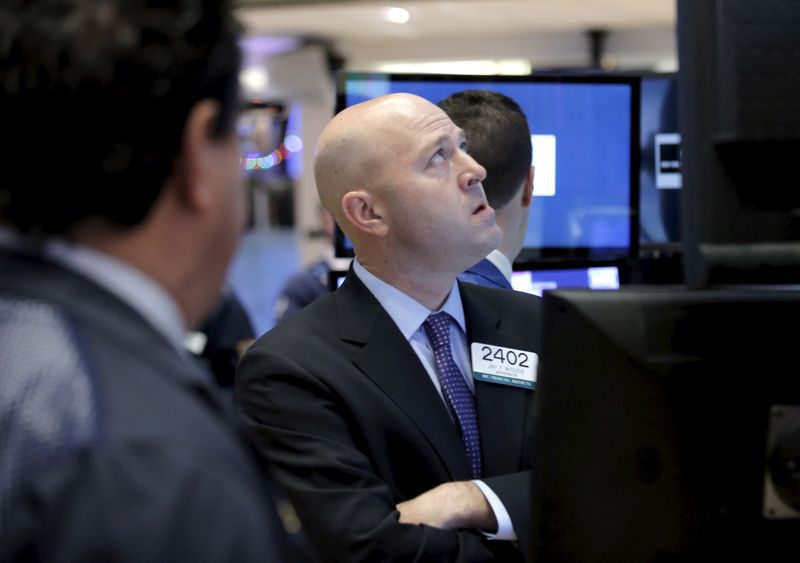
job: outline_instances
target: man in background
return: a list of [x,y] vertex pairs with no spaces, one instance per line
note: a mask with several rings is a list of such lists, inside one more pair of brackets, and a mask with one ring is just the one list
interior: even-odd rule
[[0,155],[4,177],[0,189],[0,525],[0,561],[260,562],[301,560],[287,531],[298,531],[290,506],[275,495],[218,397],[211,374],[197,366],[183,346],[184,335],[213,309],[245,220],[245,199],[239,183],[239,150],[233,124],[239,95],[237,29],[226,0],[166,1],[9,1],[0,6]]
[[530,131],[527,118],[520,106],[512,99],[498,92],[483,90],[467,90],[450,95],[438,104],[458,126],[465,131],[469,154],[487,170],[487,176],[482,183],[489,203],[495,210],[497,224],[504,235],[498,247],[459,276],[460,280],[491,287],[511,288],[512,265],[521,250],[526,235],[533,188],[532,146]]
[[[457,283],[457,275],[499,246],[501,234],[481,186],[486,171],[467,153],[465,135],[436,105],[411,94],[390,94],[351,107],[337,114],[324,130],[316,150],[315,175],[320,199],[352,242],[356,257],[345,282],[337,291],[321,297],[256,341],[246,352],[237,371],[236,396],[254,432],[256,446],[295,505],[303,523],[324,561],[521,561],[529,533],[529,456],[535,351],[540,300],[526,294]],[[484,357],[505,356],[511,351],[520,380],[495,383],[480,367]]]
[[241,356],[249,345],[255,340],[256,334],[248,312],[232,286],[226,283],[221,290],[221,295],[214,310],[196,330],[189,333],[186,340],[187,348],[195,354],[212,372],[218,385],[232,396],[236,367]]
[[319,210],[320,231],[315,234],[327,243],[321,257],[290,277],[282,288],[273,307],[273,317],[276,324],[290,317],[323,295],[331,292],[330,279],[331,271],[340,267],[343,260],[334,257],[334,220],[329,211],[320,205]]

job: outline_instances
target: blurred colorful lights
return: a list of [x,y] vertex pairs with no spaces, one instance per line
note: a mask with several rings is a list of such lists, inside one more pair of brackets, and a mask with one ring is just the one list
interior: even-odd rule
[[249,153],[241,159],[244,169],[249,170],[270,169],[279,164],[283,161],[291,158],[293,154],[301,152],[304,146],[302,140],[297,135],[289,134],[284,139],[280,146],[271,153],[265,156],[255,153]]

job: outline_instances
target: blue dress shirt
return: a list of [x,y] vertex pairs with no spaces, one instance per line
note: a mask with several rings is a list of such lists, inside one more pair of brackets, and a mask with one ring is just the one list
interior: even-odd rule
[[[444,398],[436,370],[433,349],[423,328],[422,324],[432,312],[446,311],[456,322],[450,324],[450,339],[453,358],[463,374],[470,389],[474,394],[474,379],[466,375],[472,373],[464,313],[457,281],[453,281],[453,286],[443,305],[436,311],[432,311],[406,294],[375,276],[364,268],[356,258],[353,262],[354,272],[393,320],[418,356],[432,383],[444,402]],[[490,539],[507,540],[515,540],[516,536],[509,514],[497,495],[481,480],[472,480],[480,489],[491,507],[498,523],[498,531],[494,534],[486,534]]]
[[459,281],[490,287],[505,289],[513,289],[510,281],[512,270],[512,266],[510,260],[498,250],[494,250],[485,258],[458,276]]

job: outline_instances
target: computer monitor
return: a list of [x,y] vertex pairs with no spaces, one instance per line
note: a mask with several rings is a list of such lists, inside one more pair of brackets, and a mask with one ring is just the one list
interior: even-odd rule
[[[584,288],[598,290],[615,290],[620,288],[621,268],[615,265],[603,265],[601,266],[575,267],[552,269],[544,269],[533,267],[525,267],[513,271],[511,282],[513,289],[542,297],[544,291],[562,288]],[[347,270],[330,270],[328,280],[329,290],[334,291],[340,287],[346,278]]]
[[640,246],[647,252],[669,250],[671,246],[677,246],[681,239],[680,205],[683,182],[681,167],[681,148],[678,118],[677,73],[654,73],[641,75],[640,90],[640,157],[639,188]]
[[[638,248],[637,188],[638,182],[638,79],[634,77],[615,77],[590,75],[507,77],[487,77],[440,75],[410,75],[346,72],[339,75],[337,111],[354,104],[383,94],[405,92],[416,94],[436,103],[454,92],[470,89],[486,89],[501,92],[518,102],[529,119],[533,143],[533,163],[536,167],[533,202],[527,234],[519,259],[523,261],[575,259],[609,260],[635,256]],[[338,230],[336,250],[347,255],[353,248]]]
[[511,286],[516,290],[536,295],[541,297],[545,291],[562,288],[581,288],[597,290],[615,290],[620,288],[621,280],[620,266],[614,265],[600,265],[581,267],[565,267],[559,268],[536,266],[516,266],[512,273]]
[[795,552],[800,528],[800,377],[796,377],[796,334],[786,326],[794,326],[800,314],[800,291],[732,290],[711,291],[639,286],[612,291],[560,290],[544,292],[542,342],[540,347],[536,391],[536,429],[533,443],[532,560],[553,563],[609,563],[745,561],[776,562]]
[[683,188],[683,176],[681,166],[681,147],[678,114],[678,73],[639,73],[640,81],[640,126],[639,217],[640,229],[638,258],[634,263],[632,283],[661,284],[675,284],[684,282],[682,258],[681,207]]

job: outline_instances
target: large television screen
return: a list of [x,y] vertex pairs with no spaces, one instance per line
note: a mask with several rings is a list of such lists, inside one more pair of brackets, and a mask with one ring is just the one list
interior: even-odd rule
[[[484,77],[443,75],[409,75],[347,72],[339,75],[337,111],[354,104],[385,94],[403,92],[416,94],[436,103],[454,92],[470,89],[486,89],[500,92],[517,101],[528,117],[532,134],[535,173],[533,202],[527,234],[519,260],[612,259],[634,256],[638,248],[638,219],[636,213],[638,201],[638,81],[635,77],[575,76]],[[340,232],[336,251],[345,254],[353,251]]]

